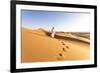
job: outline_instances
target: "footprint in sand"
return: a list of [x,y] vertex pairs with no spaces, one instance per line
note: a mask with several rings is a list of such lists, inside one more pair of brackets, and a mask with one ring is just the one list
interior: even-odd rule
[[[69,49],[70,49],[68,45],[67,47],[66,44],[62,41],[58,39],[58,41],[60,41],[62,45],[63,45],[65,46],[61,49],[65,52],[66,52],[66,48]],[[65,47],[65,48],[64,49],[64,47]]]
[[65,48],[62,48],[64,52],[66,52]]
[[58,57],[57,60],[62,60],[62,58]]
[[66,46],[67,49],[70,49],[69,46]]
[[[63,45],[68,49],[70,49],[68,45],[67,47],[63,41],[62,44]],[[65,51],[64,47],[63,50],[64,51]]]
[[63,60],[63,55],[64,54],[60,53],[59,54],[60,57],[56,58],[59,60]]
[[63,56],[60,52],[59,55],[59,56]]
[[61,41],[62,45],[66,45],[64,44],[66,43],[62,42]]

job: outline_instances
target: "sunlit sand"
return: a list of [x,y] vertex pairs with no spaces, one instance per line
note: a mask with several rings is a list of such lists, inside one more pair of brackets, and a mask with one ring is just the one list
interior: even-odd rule
[[90,48],[90,42],[89,33],[83,32],[85,33],[80,33],[76,32],[72,33],[73,32],[56,32],[55,36],[54,38],[50,37],[50,33],[51,34],[49,31],[39,28],[40,29],[35,29],[31,30],[33,29],[22,28],[22,37],[21,35],[22,39],[21,58],[22,63],[33,62],[43,62],[60,61],[64,61],[71,60],[69,61],[76,60],[89,60]]

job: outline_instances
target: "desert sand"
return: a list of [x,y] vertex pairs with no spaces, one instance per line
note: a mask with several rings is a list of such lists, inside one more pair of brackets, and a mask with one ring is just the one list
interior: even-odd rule
[[33,29],[35,30],[24,28],[22,26],[22,41],[21,56],[21,61],[22,63],[33,62],[41,62],[56,61],[78,60],[89,60],[90,48],[90,42],[89,33],[83,33],[73,32],[75,33],[69,32],[57,32],[54,38],[51,38],[50,36],[50,32],[46,30],[40,28],[38,29]]

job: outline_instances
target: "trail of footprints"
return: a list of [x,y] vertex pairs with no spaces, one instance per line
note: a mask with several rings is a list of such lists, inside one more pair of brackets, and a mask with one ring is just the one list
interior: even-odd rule
[[[61,48],[63,52],[67,52],[68,49],[70,49],[70,47],[66,45],[63,41],[59,40],[58,41],[64,46]],[[58,55],[60,56],[56,59],[61,60],[62,60],[64,55],[62,54],[64,53],[59,53]]]

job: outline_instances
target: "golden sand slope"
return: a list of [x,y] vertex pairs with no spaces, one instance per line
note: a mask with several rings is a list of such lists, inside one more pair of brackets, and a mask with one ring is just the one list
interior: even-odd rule
[[21,58],[22,62],[22,63],[29,62],[39,62],[52,61],[56,61],[71,60],[85,60],[89,59],[89,55],[90,47],[89,43],[80,41],[81,40],[76,40],[76,39],[74,40],[70,38],[69,38],[66,36],[62,36],[56,35],[55,38],[52,38],[48,35],[50,35],[50,33],[42,29],[32,30],[24,28],[22,28],[22,60]]

